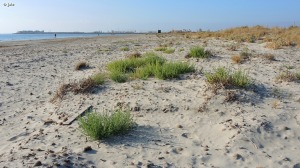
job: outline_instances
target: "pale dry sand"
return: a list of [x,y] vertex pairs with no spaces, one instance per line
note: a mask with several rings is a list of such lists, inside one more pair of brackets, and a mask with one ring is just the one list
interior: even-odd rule
[[[296,48],[287,48],[276,50],[264,49],[264,44],[252,43],[243,43],[237,52],[227,50],[228,46],[235,42],[213,39],[187,39],[177,36],[136,35],[132,36],[84,38],[11,42],[0,42],[0,67],[1,71],[0,90],[0,167],[60,167],[126,167],[254,167],[300,167],[300,88],[299,82],[276,82],[275,77],[289,66],[293,66],[292,71],[300,70],[300,50]],[[124,58],[129,53],[136,51],[143,53],[154,50],[159,44],[167,44],[176,50],[174,54],[157,53],[171,61],[187,61],[195,65],[197,69],[196,73],[183,75],[180,79],[169,80],[165,81],[154,79],[132,81],[121,84],[108,81],[94,94],[68,94],[61,102],[49,103],[60,84],[78,81],[98,72],[106,72],[106,63]],[[59,123],[91,105],[99,112],[121,108],[130,109],[137,126],[127,134],[114,137],[101,141],[91,141],[79,130],[77,121],[66,126]],[[205,75],[199,71],[207,72],[218,66],[225,66],[234,69],[242,69],[247,71],[255,85],[248,89],[230,89],[237,94],[237,100],[232,102],[225,101],[228,90],[220,90],[214,94],[206,82]],[[216,56],[207,60],[187,59],[183,58],[192,46],[201,46],[206,45]],[[244,47],[248,47],[256,56],[242,64],[233,64],[230,58],[233,54],[238,54]],[[74,71],[75,64],[83,59],[90,64],[91,68],[81,71]],[[271,53],[275,55],[276,61],[269,61],[260,57],[261,53]],[[120,51],[124,46],[129,46],[130,51]],[[88,145],[93,149],[87,152],[83,151]],[[46,122],[52,120],[56,122]]]

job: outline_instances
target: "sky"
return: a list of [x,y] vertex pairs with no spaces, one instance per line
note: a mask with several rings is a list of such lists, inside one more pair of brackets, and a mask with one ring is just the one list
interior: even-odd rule
[[[83,32],[102,31],[135,31],[139,32],[144,31],[156,31],[160,29],[164,32],[172,30],[177,30],[188,29],[195,31],[200,29],[205,30],[217,30],[241,26],[252,26],[259,25],[271,27],[276,26],[290,26],[294,24],[300,25],[300,0],[184,0],[86,0],[0,0],[0,33],[12,33],[23,30],[65,31],[79,31]],[[8,7],[3,4],[11,3],[15,5]]]

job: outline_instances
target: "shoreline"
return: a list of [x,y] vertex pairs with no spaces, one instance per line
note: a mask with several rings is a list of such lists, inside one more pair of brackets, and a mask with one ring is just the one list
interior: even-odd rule
[[[102,37],[124,36],[141,35],[146,35],[146,32],[145,34],[143,33],[127,34],[123,33],[125,34],[100,34],[102,35],[93,34],[95,36],[81,36],[77,37],[75,36],[78,35],[92,35],[92,34],[66,34],[60,33],[62,34],[57,34],[57,37],[54,37],[54,34],[56,33],[51,34],[46,33],[44,34],[1,34],[4,35],[51,35],[51,37],[49,36],[48,38],[42,39],[16,39],[8,40],[1,40],[1,36],[0,39],[0,43],[6,42],[21,41],[26,41],[43,40],[47,40],[62,39],[66,39],[81,38],[85,38]],[[68,35],[65,37],[61,37],[58,35]],[[74,35],[75,37],[69,37],[69,35]]]

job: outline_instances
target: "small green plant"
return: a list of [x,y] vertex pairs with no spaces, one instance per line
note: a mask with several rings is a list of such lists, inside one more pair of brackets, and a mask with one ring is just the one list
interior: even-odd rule
[[189,57],[200,58],[208,58],[212,56],[212,53],[210,51],[203,49],[205,48],[199,47],[194,47],[190,49],[190,51],[186,57],[189,58]]
[[207,79],[208,83],[212,84],[216,84],[220,85],[225,86],[229,85],[230,78],[230,74],[228,70],[224,67],[220,67],[216,69],[215,68],[213,73],[206,73],[205,75]]
[[154,49],[156,51],[166,51],[167,49],[167,47],[159,47]]
[[154,76],[160,79],[167,79],[176,78],[181,74],[192,72],[196,71],[195,70],[194,66],[192,66],[187,63],[178,62],[176,63],[166,63],[161,66],[157,66],[154,72]]
[[96,85],[100,85],[104,84],[106,76],[104,75],[106,74],[99,73],[94,75],[91,77],[91,78]]
[[192,72],[194,72],[195,71],[194,66],[188,65],[190,64],[184,63],[179,62],[177,63],[173,63],[155,64],[147,65],[147,66],[137,69],[136,74],[135,72],[135,77],[142,79],[144,79],[144,80],[152,76],[154,76],[159,79],[165,80],[166,79],[176,78],[181,74]]
[[89,113],[84,117],[80,117],[79,120],[79,126],[83,133],[88,136],[95,140],[99,140],[111,136],[125,133],[131,129],[133,129],[132,128],[134,124],[133,119],[130,113],[130,112],[125,111],[117,110],[110,115],[108,113],[100,114],[95,112]]
[[175,49],[168,48],[168,49],[164,51],[164,53],[169,54],[171,54],[175,52]]
[[220,67],[216,69],[215,68],[214,72],[205,74],[208,83],[218,86],[229,87],[233,86],[238,87],[244,88],[250,85],[251,84],[250,80],[248,76],[245,72],[240,70],[235,72],[231,72],[224,67]]
[[115,71],[114,71],[110,74],[110,78],[114,81],[119,83],[123,83],[127,81],[128,79],[127,75],[123,73]]
[[240,70],[235,72],[231,75],[231,81],[230,83],[234,86],[240,87],[244,88],[250,85],[250,81],[248,75],[243,71]]
[[121,51],[129,51],[130,50],[129,47],[125,47],[121,48]]
[[184,51],[184,48],[180,48],[182,49],[179,49],[179,53],[180,52]]

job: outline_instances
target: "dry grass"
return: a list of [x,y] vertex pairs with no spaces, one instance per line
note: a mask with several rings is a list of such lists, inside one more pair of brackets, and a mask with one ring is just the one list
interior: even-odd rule
[[75,70],[80,70],[85,69],[89,67],[88,63],[85,61],[82,61],[78,62],[75,66]]
[[232,51],[237,51],[238,50],[240,46],[237,44],[232,44],[228,46],[227,45],[227,50]]
[[235,55],[231,57],[231,59],[233,62],[234,63],[239,64],[237,63],[241,63],[242,59],[240,55]]
[[276,78],[277,81],[281,81],[290,82],[298,80],[300,80],[300,76],[299,73],[294,73],[288,70],[286,70],[286,71],[279,74]]
[[65,95],[66,95],[69,90],[70,86],[70,84],[62,84],[57,90],[54,96],[50,101],[52,103],[53,103],[58,99],[62,100]]
[[224,102],[233,102],[238,100],[238,96],[235,91],[226,91],[226,96],[224,100]]
[[125,57],[127,58],[131,58],[129,59],[134,58],[140,58],[141,56],[142,55],[138,52],[134,52],[134,53],[129,54]]
[[272,102],[272,108],[277,109],[281,108],[280,107],[280,101],[278,100],[274,100],[276,101]]
[[82,80],[78,83],[76,83],[72,84],[71,91],[75,94],[84,93],[88,93],[92,91],[90,90],[94,89],[92,88],[96,86],[96,83],[91,78],[87,78],[87,79]]
[[244,50],[240,52],[239,55],[233,55],[231,58],[231,60],[234,61],[232,62],[237,64],[239,63],[243,63],[245,61],[250,59],[252,55],[248,49],[246,48],[244,49],[242,49]]
[[219,31],[213,32],[209,32],[185,33],[181,33],[187,38],[194,38],[194,39],[214,37],[215,38],[222,38],[228,40],[233,40],[239,42],[251,42],[251,43],[259,41],[262,42],[270,42],[265,46],[268,48],[274,49],[278,49],[285,46],[296,46],[300,49],[300,27],[294,26],[292,26],[288,28],[280,28],[276,27],[272,28],[268,28],[261,26],[256,26],[252,27],[242,26],[244,27],[240,27]]
[[275,56],[274,55],[269,53],[264,53],[266,54],[263,54],[260,56],[266,60],[273,61],[275,61]]
[[54,96],[54,97],[49,101],[53,103],[57,100],[62,100],[65,95],[67,95],[68,92],[73,92],[71,93],[78,94],[89,93],[99,84],[95,82],[92,78],[88,78],[83,80],[82,80],[77,83],[76,82],[68,84],[63,84],[59,87]]
[[280,49],[282,47],[279,43],[273,42],[268,42],[265,46],[265,48],[274,49],[272,50]]

